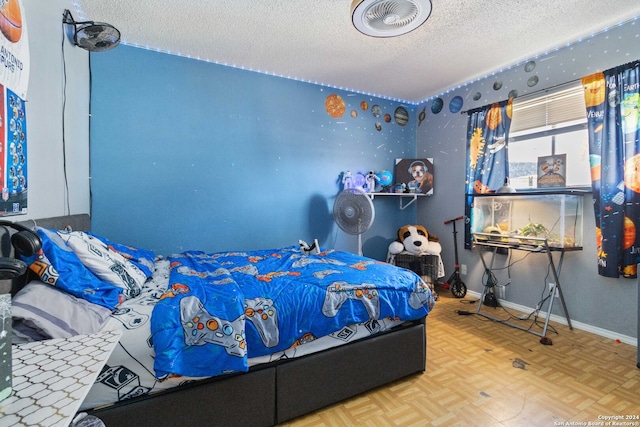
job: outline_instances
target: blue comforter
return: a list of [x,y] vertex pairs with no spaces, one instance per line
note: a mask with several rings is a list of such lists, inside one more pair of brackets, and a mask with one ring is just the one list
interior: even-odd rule
[[155,355],[155,371],[158,378],[174,375],[198,377],[245,371],[249,368],[246,359],[285,350],[313,338],[327,336],[347,325],[368,322],[374,324],[382,319],[411,320],[426,317],[435,302],[427,285],[415,273],[395,266],[345,252],[325,251],[319,254],[305,255],[294,246],[282,249],[239,252],[204,253],[192,251],[170,256],[171,268],[169,288],[153,310],[151,329]]

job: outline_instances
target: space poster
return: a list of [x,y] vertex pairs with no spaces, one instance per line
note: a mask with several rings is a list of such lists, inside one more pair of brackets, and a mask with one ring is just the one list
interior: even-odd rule
[[29,77],[29,51],[26,22],[22,5],[20,0],[2,0],[0,4],[0,57],[0,148],[1,152],[0,163],[0,187],[1,191],[0,216],[23,214],[27,212],[27,131],[25,102]]

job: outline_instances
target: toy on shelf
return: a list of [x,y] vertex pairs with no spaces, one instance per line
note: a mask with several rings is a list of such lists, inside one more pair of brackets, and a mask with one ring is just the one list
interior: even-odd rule
[[390,189],[393,183],[393,176],[391,172],[387,170],[383,170],[375,174],[377,175],[379,179],[379,183],[382,187],[381,191],[384,192],[391,192]]
[[394,193],[405,193],[406,191],[407,185],[404,183],[398,183],[400,184],[396,184],[394,188]]
[[355,186],[354,178],[349,170],[346,171],[342,173],[342,181],[343,189],[347,189],[354,188]]
[[364,175],[361,173],[356,173],[353,178],[354,186],[354,188],[358,189],[362,191],[365,191],[364,187],[366,183],[366,179]]
[[370,170],[368,174],[367,174],[365,178],[366,188],[366,192],[371,193],[375,192],[376,187],[376,183],[381,180],[380,179],[374,172],[373,170]]

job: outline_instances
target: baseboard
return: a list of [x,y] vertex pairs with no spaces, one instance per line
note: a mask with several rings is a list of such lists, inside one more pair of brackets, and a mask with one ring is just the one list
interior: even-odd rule
[[[638,339],[634,337],[628,336],[580,322],[571,319],[571,323],[573,328],[582,330],[596,335],[615,340],[637,347],[638,345]],[[513,303],[499,298],[499,303],[504,307],[527,313],[534,311],[533,308]],[[550,316],[550,320],[564,325],[568,325],[567,319],[562,316],[551,314]],[[481,294],[477,292],[469,290],[466,295],[480,299]],[[540,311],[539,313],[539,317],[546,318],[546,312]]]

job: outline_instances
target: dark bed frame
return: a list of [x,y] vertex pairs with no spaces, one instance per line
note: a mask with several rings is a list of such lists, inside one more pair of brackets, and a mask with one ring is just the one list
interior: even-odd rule
[[303,357],[256,367],[245,373],[196,382],[189,385],[148,396],[144,396],[88,412],[100,418],[107,426],[177,426],[192,425],[257,426],[272,426],[295,418],[349,398],[396,380],[425,370],[426,354],[425,321],[418,321],[363,340]]
[[[426,323],[424,319],[405,323],[391,330],[362,340],[295,359],[283,360],[253,367],[247,373],[235,374],[203,380],[148,396],[142,396],[88,412],[102,420],[106,426],[181,426],[186,425],[271,426],[293,419],[405,377],[424,372],[426,367]],[[50,228],[61,229],[69,225],[75,230],[90,230],[90,219],[88,215],[67,216],[36,220],[37,225]],[[23,221],[23,225],[33,225],[33,221]]]

